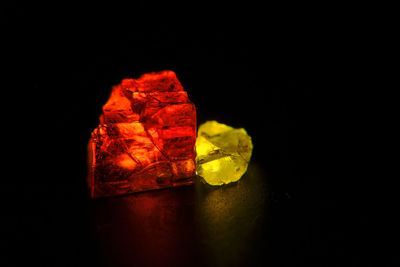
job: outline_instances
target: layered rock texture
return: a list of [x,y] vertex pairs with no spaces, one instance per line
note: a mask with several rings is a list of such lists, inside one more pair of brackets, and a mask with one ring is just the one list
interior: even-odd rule
[[89,143],[89,172],[87,178],[91,196],[96,197],[110,196],[169,187],[192,184],[195,173],[196,110],[173,71],[165,71],[145,74],[137,79],[124,79],[121,84],[113,87],[109,100],[103,107],[103,112],[100,118],[100,124],[92,133]]

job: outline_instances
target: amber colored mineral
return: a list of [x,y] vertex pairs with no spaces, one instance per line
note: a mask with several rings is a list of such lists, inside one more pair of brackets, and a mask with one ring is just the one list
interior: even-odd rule
[[196,109],[172,70],[145,74],[137,79],[124,79],[120,85],[114,86],[107,102],[103,107],[103,112],[100,118],[100,124],[92,133],[88,149],[89,155],[89,172],[87,178],[91,196],[96,197],[110,196],[183,185],[192,184],[195,173]]
[[200,125],[196,142],[196,149],[197,153],[196,160],[196,166],[197,174],[203,178],[209,185],[222,185],[238,181],[246,171],[251,157],[253,146],[251,138],[243,128],[237,129],[215,121],[208,121],[201,125]]

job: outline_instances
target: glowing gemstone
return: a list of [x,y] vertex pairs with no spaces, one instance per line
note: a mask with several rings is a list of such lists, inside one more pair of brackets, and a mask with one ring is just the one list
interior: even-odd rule
[[89,144],[89,164],[88,183],[90,191],[92,197],[110,196],[188,184],[192,184],[195,173],[195,161],[196,115],[195,106],[189,99],[173,71],[164,71],[163,72],[144,74],[138,79],[124,79],[121,84],[113,87],[110,97],[103,107],[103,112],[100,118],[100,125],[93,131]]
[[196,142],[196,150],[197,154],[196,159],[196,170],[198,175],[204,178],[207,183],[211,185],[220,185],[238,181],[246,171],[251,157],[253,147],[251,138],[243,128],[237,129],[231,127],[214,121],[209,121],[199,126]]

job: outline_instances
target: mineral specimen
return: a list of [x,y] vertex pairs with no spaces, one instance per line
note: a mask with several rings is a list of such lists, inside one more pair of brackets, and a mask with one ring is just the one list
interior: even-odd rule
[[124,79],[121,84],[113,87],[110,97],[103,107],[103,112],[100,118],[100,124],[92,133],[88,149],[89,165],[87,178],[91,196],[96,197],[110,196],[175,186],[191,184],[195,175],[196,110],[173,71],[147,73],[136,79]]
[[246,171],[251,157],[253,145],[252,144],[251,138],[243,128],[235,129],[229,126],[213,121],[209,121],[199,126],[196,144],[196,150],[197,154],[196,159],[196,170],[198,175],[204,178],[207,183],[211,185],[220,185],[238,181]]

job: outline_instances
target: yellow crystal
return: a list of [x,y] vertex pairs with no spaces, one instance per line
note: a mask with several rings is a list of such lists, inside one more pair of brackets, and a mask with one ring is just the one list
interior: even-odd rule
[[196,142],[196,170],[198,175],[204,178],[207,183],[211,185],[222,185],[238,181],[246,171],[251,157],[253,147],[251,138],[243,128],[237,129],[215,121],[208,121],[199,126]]

